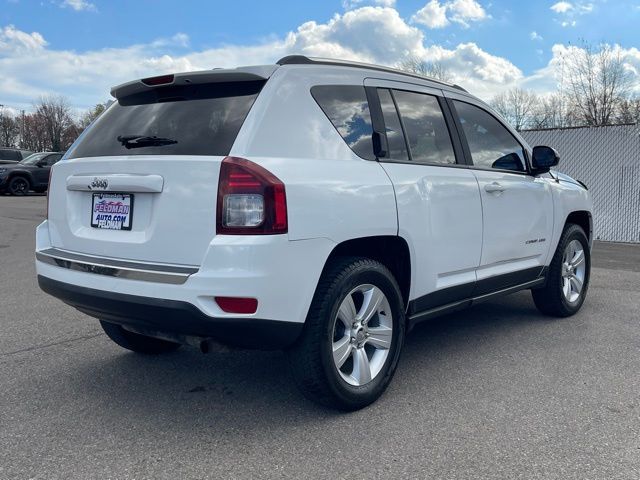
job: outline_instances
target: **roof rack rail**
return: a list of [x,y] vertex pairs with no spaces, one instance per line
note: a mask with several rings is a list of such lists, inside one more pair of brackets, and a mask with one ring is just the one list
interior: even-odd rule
[[366,69],[398,74],[415,78],[426,80],[467,92],[463,87],[440,80],[426,76],[401,70],[394,68],[359,62],[335,59],[313,57],[309,57],[304,55],[288,55],[275,62],[279,65],[298,65],[305,64],[356,67]]

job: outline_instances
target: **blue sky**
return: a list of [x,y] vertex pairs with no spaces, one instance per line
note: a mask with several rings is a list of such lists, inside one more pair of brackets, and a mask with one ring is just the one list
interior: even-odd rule
[[564,50],[584,40],[593,43],[606,42],[619,45],[628,60],[630,68],[640,71],[640,0],[545,1],[519,2],[472,0],[434,0],[252,1],[246,0],[220,1],[184,0],[180,2],[103,0],[0,0],[0,104],[28,109],[35,96],[48,93],[64,94],[79,109],[107,99],[110,85],[149,74],[241,64],[273,62],[283,54],[292,53],[345,57],[393,65],[407,55],[443,62],[458,82],[486,97],[507,86],[519,85],[541,91],[553,88],[555,67]]

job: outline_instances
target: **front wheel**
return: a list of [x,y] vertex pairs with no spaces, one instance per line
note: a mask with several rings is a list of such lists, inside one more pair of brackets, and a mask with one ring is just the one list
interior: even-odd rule
[[533,299],[536,306],[541,312],[547,315],[559,317],[567,317],[576,313],[581,307],[585,299],[589,283],[591,262],[589,244],[585,233],[579,225],[569,224],[565,228],[547,273],[547,279],[545,287],[532,290]]
[[125,329],[119,325],[104,321],[100,321],[102,327],[107,336],[116,344],[124,348],[138,353],[147,354],[158,354],[171,352],[177,350],[181,345],[177,343],[155,338],[132,332]]
[[11,194],[17,196],[21,196],[25,195],[29,192],[30,186],[29,182],[26,178],[19,176],[15,177],[9,182],[8,189]]
[[313,299],[302,336],[296,345],[288,351],[288,355],[294,377],[305,396],[323,405],[342,410],[357,410],[375,401],[384,391],[390,382],[396,369],[404,338],[405,324],[403,301],[398,285],[390,271],[380,263],[369,259],[349,257],[335,260],[325,268]]

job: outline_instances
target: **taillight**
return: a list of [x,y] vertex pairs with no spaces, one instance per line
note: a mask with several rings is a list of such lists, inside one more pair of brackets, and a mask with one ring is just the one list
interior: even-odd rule
[[286,198],[285,186],[277,177],[262,167],[246,159],[235,157],[227,157],[222,161],[218,185],[216,230],[217,234],[251,235],[258,234],[285,234],[288,230]]

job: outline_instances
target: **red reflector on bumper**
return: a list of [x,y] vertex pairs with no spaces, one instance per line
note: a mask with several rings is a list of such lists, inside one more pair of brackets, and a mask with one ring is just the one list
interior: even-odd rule
[[242,314],[251,314],[257,312],[258,301],[254,298],[232,297],[215,297],[216,302],[224,312]]

